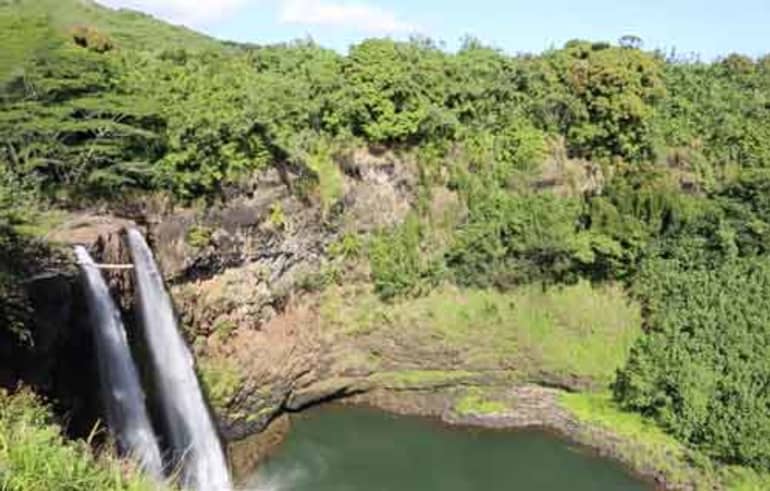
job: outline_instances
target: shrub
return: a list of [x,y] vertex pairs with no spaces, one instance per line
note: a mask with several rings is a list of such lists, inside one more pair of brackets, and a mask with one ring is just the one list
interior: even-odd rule
[[201,249],[206,247],[211,244],[212,236],[213,238],[213,230],[209,227],[201,225],[194,225],[187,231],[186,238],[187,243],[192,247],[196,249]]
[[483,188],[473,193],[470,204],[470,216],[468,222],[458,230],[455,243],[448,254],[447,263],[459,284],[467,285],[509,287],[516,284],[536,280],[550,280],[566,279],[575,269],[574,255],[578,246],[577,235],[581,210],[580,201],[560,198],[547,194],[535,194],[519,195],[500,189]]
[[108,36],[89,26],[78,26],[72,29],[71,34],[73,40],[77,45],[91,50],[98,53],[104,53],[113,49],[114,45]]
[[373,239],[369,247],[369,256],[376,293],[386,300],[401,295],[416,295],[424,293],[439,282],[444,272],[444,265],[439,260],[427,258],[421,248],[422,238],[422,226],[418,218],[414,215],[410,215],[403,224],[391,231],[381,233]]

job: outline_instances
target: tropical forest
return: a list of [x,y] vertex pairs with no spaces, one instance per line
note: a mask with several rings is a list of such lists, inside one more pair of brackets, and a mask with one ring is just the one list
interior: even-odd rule
[[364,38],[340,52],[307,38],[267,44],[224,41],[137,11],[106,7],[90,0],[0,0],[0,490],[417,490],[770,490],[770,58],[727,53],[711,60],[646,47],[641,38],[572,40],[541,52],[515,54],[466,35],[455,51],[426,36]]

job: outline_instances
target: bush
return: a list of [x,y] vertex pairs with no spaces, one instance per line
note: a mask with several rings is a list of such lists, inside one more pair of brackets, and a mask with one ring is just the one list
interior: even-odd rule
[[71,33],[73,41],[79,46],[86,48],[98,53],[104,53],[113,49],[114,46],[109,37],[90,26],[78,26],[72,29]]
[[565,280],[575,269],[575,254],[579,245],[578,231],[581,206],[578,200],[563,199],[547,194],[516,195],[501,189],[482,188],[475,192],[470,203],[470,216],[468,222],[458,230],[455,243],[448,254],[447,262],[458,283],[464,285],[509,287],[516,284],[539,280]]
[[373,239],[369,247],[369,256],[375,288],[376,292],[384,299],[388,299],[401,295],[417,295],[426,292],[440,281],[444,268],[442,263],[438,260],[427,259],[421,248],[422,238],[422,226],[417,217],[412,215],[407,218],[405,222],[393,231],[381,233]]

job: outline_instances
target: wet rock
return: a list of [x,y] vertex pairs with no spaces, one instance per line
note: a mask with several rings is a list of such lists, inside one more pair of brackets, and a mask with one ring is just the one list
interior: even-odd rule
[[288,410],[299,410],[312,405],[329,400],[338,399],[368,390],[374,385],[368,380],[364,378],[344,377],[336,377],[326,380],[324,380],[291,393],[288,399],[284,405]]
[[274,419],[262,432],[252,434],[243,439],[228,441],[227,446],[227,452],[233,478],[237,482],[243,481],[253,474],[258,464],[274,453],[283,441],[290,430],[290,420],[287,414]]

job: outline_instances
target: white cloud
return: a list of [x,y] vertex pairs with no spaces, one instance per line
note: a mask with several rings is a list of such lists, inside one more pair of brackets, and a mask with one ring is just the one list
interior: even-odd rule
[[417,31],[418,27],[401,19],[394,13],[378,6],[362,3],[339,2],[334,0],[281,0],[279,19],[282,23],[351,28],[365,32],[382,34],[389,33]]
[[247,4],[250,0],[96,0],[100,3],[115,8],[128,8],[153,14],[163,19],[176,23],[197,27],[204,26],[230,16],[243,6]]

